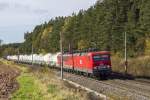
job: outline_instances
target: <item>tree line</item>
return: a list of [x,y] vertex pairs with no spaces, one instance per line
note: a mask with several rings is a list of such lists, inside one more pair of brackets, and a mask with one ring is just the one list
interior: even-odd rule
[[[117,55],[122,56],[124,51],[124,34],[126,31],[127,35],[127,42],[128,56],[132,56],[131,57],[150,53],[150,9],[150,0],[98,0],[96,4],[88,9],[89,10],[80,10],[78,14],[74,13],[70,16],[66,17],[57,17],[54,19],[52,19],[48,22],[46,22],[40,25],[37,25],[32,32],[26,32],[24,36],[25,42],[21,43],[17,48],[17,50],[15,46],[15,51],[16,49],[17,51],[19,47],[19,52],[23,54],[30,54],[32,49],[31,50],[32,45],[34,49],[34,53],[41,53],[56,52],[60,51],[59,48],[59,39],[60,41],[59,33],[62,32],[63,34],[64,46],[63,46],[65,50],[68,50],[70,46],[73,50],[77,50],[91,48],[96,48],[100,50],[108,50]],[[5,50],[3,51],[7,51],[7,47],[5,46],[4,45]],[[11,48],[13,46],[7,46]],[[8,53],[4,53],[5,55]]]

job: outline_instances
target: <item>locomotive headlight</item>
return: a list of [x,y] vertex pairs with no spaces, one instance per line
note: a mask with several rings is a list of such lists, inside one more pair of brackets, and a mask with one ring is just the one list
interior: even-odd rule
[[97,69],[97,66],[96,66],[92,69]]
[[107,68],[111,68],[111,66],[109,65],[107,65]]

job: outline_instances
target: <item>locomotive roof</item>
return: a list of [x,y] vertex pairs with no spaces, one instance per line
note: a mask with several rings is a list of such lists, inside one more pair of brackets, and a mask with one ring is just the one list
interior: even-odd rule
[[110,52],[108,51],[99,51],[97,52],[90,52],[88,53],[95,54],[110,54]]
[[[83,52],[77,53],[73,53],[73,55],[79,56],[86,55],[90,55],[103,54],[110,54],[110,52],[108,51],[99,51],[95,52]],[[65,56],[71,55],[71,53],[64,53],[66,54],[62,54]],[[60,55],[61,55],[61,54],[60,53]]]

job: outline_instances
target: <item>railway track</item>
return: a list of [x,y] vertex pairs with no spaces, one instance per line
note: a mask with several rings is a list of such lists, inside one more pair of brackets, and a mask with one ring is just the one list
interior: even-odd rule
[[89,88],[100,93],[106,94],[106,95],[114,97],[120,99],[139,100],[150,100],[150,84],[139,82],[138,82],[135,80],[120,80],[118,79],[101,81],[94,79],[82,76],[69,73],[64,72],[66,73],[64,73],[64,78],[66,78],[66,79],[77,83],[81,85]]
[[110,81],[109,82],[109,83],[114,85],[115,86],[116,85],[121,88],[128,91],[135,93],[142,96],[148,97],[150,100],[150,85],[144,85],[140,84],[135,81],[123,80],[125,81],[121,80],[112,80]]
[[146,79],[139,78],[135,79],[135,80],[139,82],[144,83],[150,84],[150,79]]
[[130,86],[132,88],[138,88],[138,89],[143,91],[141,92],[145,91],[149,93],[150,93],[150,84],[145,83],[143,82],[139,82],[135,80],[115,80],[112,82],[117,82],[123,85]]

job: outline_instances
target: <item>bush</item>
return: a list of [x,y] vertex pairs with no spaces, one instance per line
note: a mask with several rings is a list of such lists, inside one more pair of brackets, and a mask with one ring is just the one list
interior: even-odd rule
[[[150,77],[150,56],[142,56],[144,57],[130,58],[128,60],[128,67],[127,71],[128,69],[128,74],[130,74],[134,76],[141,77]],[[112,67],[113,71],[117,72],[121,72],[122,73],[125,71],[124,66],[124,60],[125,59],[115,56],[113,57],[112,58]]]

